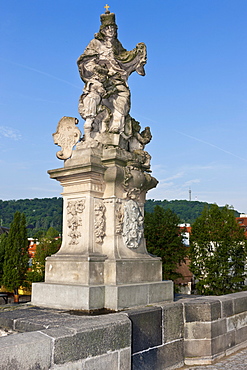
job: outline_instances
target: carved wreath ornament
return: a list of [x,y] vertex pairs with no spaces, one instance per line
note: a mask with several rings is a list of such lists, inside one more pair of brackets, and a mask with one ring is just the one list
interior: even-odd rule
[[68,219],[67,223],[68,227],[70,230],[68,234],[68,235],[71,239],[69,243],[71,245],[75,245],[79,243],[78,239],[81,237],[81,232],[77,229],[82,225],[82,221],[80,215],[83,211],[85,207],[85,200],[78,200],[76,201],[69,201],[67,207],[67,211]]

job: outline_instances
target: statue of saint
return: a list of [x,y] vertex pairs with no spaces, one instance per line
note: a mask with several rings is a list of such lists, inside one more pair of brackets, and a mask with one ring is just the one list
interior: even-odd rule
[[[146,53],[146,47],[144,43],[138,43],[134,49],[130,51],[125,50],[117,38],[117,26],[115,22],[115,14],[106,10],[105,14],[100,15],[101,23],[100,30],[86,48],[84,52],[78,59],[77,63],[81,78],[85,83],[84,89],[79,101],[79,112],[81,116],[85,121],[84,128],[84,140],[91,138],[91,132],[101,132],[124,133],[126,122],[130,122],[131,118],[129,115],[130,107],[130,91],[127,82],[129,75],[134,71],[143,76],[145,75],[144,66],[147,60]],[[130,128],[131,123],[127,123]]]

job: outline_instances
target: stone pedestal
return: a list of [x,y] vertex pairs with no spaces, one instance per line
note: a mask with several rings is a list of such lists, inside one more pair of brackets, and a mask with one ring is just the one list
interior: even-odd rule
[[[47,258],[45,276],[45,283],[33,283],[32,303],[40,306],[70,309],[81,309],[86,310],[106,308],[115,310],[154,303],[166,300],[173,301],[173,286],[171,281],[162,282],[162,266],[160,258],[151,256],[147,253],[143,231],[144,205],[147,190],[155,186],[158,182],[146,171],[138,153],[131,153],[122,148],[100,143],[94,140],[91,144],[80,142],[72,153],[71,158],[65,161],[63,168],[49,171],[50,177],[60,182],[63,188],[63,199],[64,203],[63,218],[63,239],[61,247],[57,254]],[[117,141],[120,135],[109,134],[108,139],[109,143]]]

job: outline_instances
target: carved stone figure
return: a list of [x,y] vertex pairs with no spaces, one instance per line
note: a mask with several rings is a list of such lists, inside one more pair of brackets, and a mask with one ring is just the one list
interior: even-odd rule
[[119,133],[124,132],[126,120],[130,109],[130,93],[127,81],[130,74],[135,71],[139,74],[145,76],[144,66],[146,63],[146,47],[144,43],[138,43],[134,49],[130,51],[125,50],[117,38],[117,26],[115,22],[115,15],[108,10],[100,16],[101,24],[99,32],[95,34],[95,38],[91,41],[77,62],[81,78],[85,82],[85,86],[79,102],[79,112],[81,116],[85,121],[84,128],[85,140],[90,139],[90,131],[102,132],[107,131],[114,133]]
[[66,117],[61,118],[59,122],[58,123],[56,133],[53,134],[54,143],[57,145],[61,146],[62,150],[57,152],[56,154],[59,159],[65,160],[71,157],[72,153],[72,150],[75,145],[79,140],[81,136],[81,132],[78,127],[74,126],[78,124],[78,118],[68,117],[64,116]]

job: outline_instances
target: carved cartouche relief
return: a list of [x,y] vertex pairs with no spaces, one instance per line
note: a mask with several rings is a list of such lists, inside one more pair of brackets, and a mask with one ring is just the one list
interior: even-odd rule
[[95,203],[94,210],[94,230],[96,243],[103,243],[103,241],[105,234],[105,212],[106,208],[103,202],[104,201],[98,201]]
[[131,249],[135,249],[139,247],[140,243],[141,240],[143,236],[144,228],[143,224],[144,220],[143,216],[137,202],[132,199],[130,199],[125,203],[124,210],[123,231],[122,236],[123,234],[123,239],[126,246]]
[[70,245],[75,245],[79,243],[78,239],[81,237],[81,232],[77,229],[82,225],[82,221],[80,215],[83,211],[85,207],[85,200],[78,200],[76,201],[69,201],[67,207],[67,219],[68,219],[67,223],[68,227],[70,230],[68,234],[68,235],[71,239],[69,242]]
[[64,116],[66,117],[61,118],[59,122],[58,123],[56,132],[53,135],[53,139],[55,144],[61,146],[61,151],[58,151],[56,154],[59,159],[65,160],[71,157],[72,153],[72,150],[76,143],[80,140],[81,134],[81,132],[78,127],[75,126],[79,123],[77,118],[69,117]]

